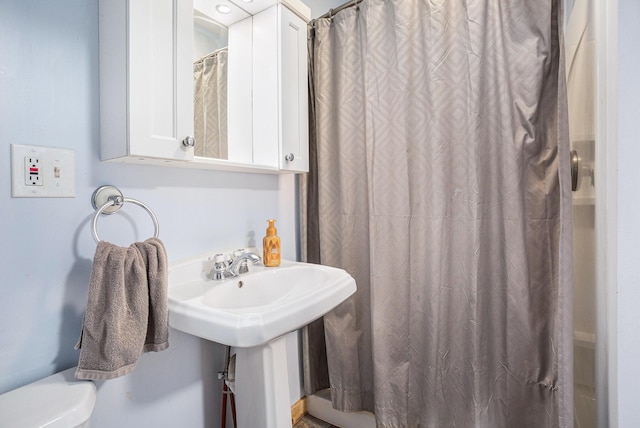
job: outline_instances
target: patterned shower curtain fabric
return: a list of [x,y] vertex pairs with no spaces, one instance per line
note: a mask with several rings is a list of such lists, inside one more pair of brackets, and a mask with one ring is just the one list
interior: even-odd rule
[[[572,276],[569,155],[559,0],[365,0],[356,8],[349,8],[328,19],[318,20],[311,31],[312,145],[311,171],[304,187],[305,246],[308,260],[346,269],[357,281],[356,295],[323,318],[328,368],[333,406],[344,411],[367,410],[375,412],[378,427],[519,427],[572,427]],[[315,347],[314,333],[309,331],[304,346]],[[306,366],[306,382],[314,382],[313,367]],[[322,379],[306,391],[322,385]]]
[[228,160],[227,122],[227,60],[228,52],[227,48],[223,48],[201,58],[194,63],[194,134],[196,141],[194,152],[196,156],[208,157]]

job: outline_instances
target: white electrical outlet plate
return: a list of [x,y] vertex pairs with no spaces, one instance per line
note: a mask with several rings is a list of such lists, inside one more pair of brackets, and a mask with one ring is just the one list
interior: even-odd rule
[[[75,154],[73,150],[48,147],[11,144],[12,176],[12,197],[75,197]],[[37,180],[32,172],[37,172]]]

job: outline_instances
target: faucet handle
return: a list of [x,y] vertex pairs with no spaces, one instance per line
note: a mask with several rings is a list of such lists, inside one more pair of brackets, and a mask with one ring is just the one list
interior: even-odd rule
[[213,256],[212,259],[214,263],[214,265],[218,264],[221,265],[225,264],[228,265],[232,262],[231,257],[229,254],[218,253]]
[[227,254],[218,253],[213,256],[213,267],[211,273],[212,279],[217,280],[221,280],[225,278],[225,273],[230,265],[231,263],[231,257]]

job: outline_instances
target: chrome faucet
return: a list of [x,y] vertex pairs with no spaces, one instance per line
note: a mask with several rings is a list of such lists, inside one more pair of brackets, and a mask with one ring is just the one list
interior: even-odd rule
[[248,260],[255,264],[261,261],[261,257],[253,253],[249,252],[245,252],[235,257],[232,262],[227,271],[233,276],[237,276],[244,273],[248,273]]
[[248,260],[255,264],[261,261],[260,257],[253,253],[248,252],[244,252],[244,249],[234,251],[233,258],[227,254],[216,254],[213,258],[213,266],[210,277],[214,280],[223,280],[229,278],[235,277],[248,272]]

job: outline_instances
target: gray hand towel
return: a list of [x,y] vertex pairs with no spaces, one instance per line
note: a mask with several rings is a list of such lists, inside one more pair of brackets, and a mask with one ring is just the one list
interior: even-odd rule
[[127,248],[119,247],[103,241],[99,242],[95,254],[81,336],[76,348],[81,348],[79,363],[75,376],[79,379],[106,380],[115,378],[129,373],[134,369],[141,352],[162,350],[168,348],[167,269],[166,252],[161,242],[154,237],[142,243],[136,243]]
[[167,260],[166,251],[161,241],[156,238],[151,238],[143,243],[138,243],[134,244],[139,250],[144,260],[147,270],[147,274],[149,294],[149,314],[145,344],[143,350],[144,352],[157,351],[161,351],[165,349],[169,346],[168,339],[168,303],[167,288],[168,284],[167,277]]

